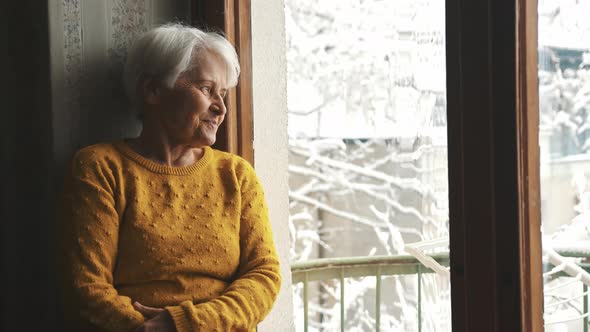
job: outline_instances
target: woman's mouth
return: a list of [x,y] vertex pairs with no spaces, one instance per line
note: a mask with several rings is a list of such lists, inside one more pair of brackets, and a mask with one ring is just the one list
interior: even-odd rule
[[202,120],[202,122],[206,124],[212,128],[214,129],[217,128],[217,123],[215,121],[209,120]]

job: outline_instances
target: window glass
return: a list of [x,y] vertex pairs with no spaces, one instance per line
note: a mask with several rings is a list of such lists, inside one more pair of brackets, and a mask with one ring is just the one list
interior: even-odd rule
[[[430,254],[448,258],[448,195],[444,0],[399,0],[391,1],[369,0],[286,0],[285,12],[287,41],[290,227],[292,240],[291,261],[297,263],[318,259],[383,256],[409,259],[399,265],[408,268],[386,272],[389,262],[382,267],[379,315],[376,314],[377,276],[369,273],[344,280],[344,330],[349,331],[374,330],[378,315],[382,331],[450,331],[450,283],[447,263],[440,262],[428,268],[424,262]],[[307,284],[308,330],[336,330],[341,327],[341,281],[327,277]],[[304,291],[301,281],[294,284],[296,328],[303,331]]]
[[588,331],[587,285],[590,285],[590,275],[579,267],[587,267],[590,250],[590,51],[590,21],[587,16],[590,11],[590,1],[566,0],[538,0],[539,102],[539,122],[542,230],[543,234],[545,331]]

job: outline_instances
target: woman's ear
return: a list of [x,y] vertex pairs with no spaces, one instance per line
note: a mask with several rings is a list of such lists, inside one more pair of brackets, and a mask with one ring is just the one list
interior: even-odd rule
[[160,103],[161,95],[161,88],[155,80],[150,78],[145,78],[147,79],[142,80],[139,88],[141,89],[141,95],[145,103],[153,105]]

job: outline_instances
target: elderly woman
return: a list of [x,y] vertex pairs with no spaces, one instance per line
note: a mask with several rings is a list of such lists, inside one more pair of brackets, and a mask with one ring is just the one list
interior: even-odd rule
[[85,147],[75,154],[66,183],[63,202],[62,255],[67,321],[77,320],[72,328],[78,331],[251,331],[269,313],[280,287],[281,277],[262,187],[251,165],[238,156],[212,149],[217,130],[227,112],[223,97],[236,85],[240,69],[236,53],[228,41],[219,35],[180,25],[166,25],[147,32],[130,49],[125,71],[125,82],[128,93],[143,122],[143,128],[139,137]]

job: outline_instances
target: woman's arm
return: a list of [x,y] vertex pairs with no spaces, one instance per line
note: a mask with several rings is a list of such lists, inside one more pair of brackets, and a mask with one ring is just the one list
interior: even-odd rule
[[242,206],[241,210],[240,237],[240,264],[236,280],[226,289],[222,295],[207,302],[195,305],[190,301],[183,302],[178,306],[166,307],[174,319],[178,332],[185,332],[199,330],[214,331],[251,331],[267,315],[272,307],[280,288],[281,278],[278,259],[275,248],[265,200],[262,187],[250,165],[244,162],[244,171],[240,186]]
[[67,310],[75,310],[75,312],[65,312],[69,316],[79,317],[107,331],[132,331],[145,322],[142,314],[135,310],[129,297],[119,295],[113,285],[113,271],[116,263],[119,225],[119,215],[115,209],[114,188],[114,180],[111,173],[101,166],[101,161],[92,159],[94,155],[83,150],[74,157],[70,172],[66,178],[60,218],[60,259],[62,263],[62,272]]

